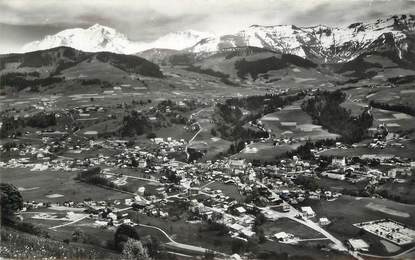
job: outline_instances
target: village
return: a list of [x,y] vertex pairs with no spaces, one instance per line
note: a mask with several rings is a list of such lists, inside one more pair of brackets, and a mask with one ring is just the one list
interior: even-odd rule
[[[315,160],[303,160],[295,155],[280,161],[276,164],[254,165],[246,160],[227,158],[211,161],[187,163],[176,160],[171,154],[184,153],[188,144],[184,139],[153,137],[143,148],[126,140],[101,140],[93,137],[81,138],[77,136],[58,142],[48,136],[44,136],[40,144],[18,145],[10,147],[2,145],[2,151],[10,154],[11,159],[1,162],[2,169],[24,168],[40,174],[44,171],[61,172],[82,172],[97,169],[95,174],[106,181],[94,184],[126,194],[127,198],[110,200],[94,200],[90,198],[75,200],[67,200],[63,194],[49,194],[45,200],[26,201],[21,214],[22,218],[29,216],[33,219],[64,221],[69,225],[88,219],[92,226],[103,228],[109,228],[123,224],[140,226],[138,214],[153,218],[165,219],[182,218],[189,223],[204,222],[223,226],[228,236],[247,242],[254,237],[279,243],[295,245],[307,239],[298,234],[292,234],[289,230],[277,232],[272,234],[258,228],[258,219],[264,218],[270,221],[285,218],[295,221],[320,234],[320,239],[331,241],[324,248],[348,253],[358,258],[360,253],[369,252],[369,243],[361,239],[352,237],[345,241],[341,241],[325,231],[325,227],[331,224],[335,220],[315,212],[312,206],[307,206],[307,201],[335,201],[345,195],[325,184],[326,180],[353,184],[364,183],[361,192],[367,191],[370,196],[381,196],[372,192],[379,184],[405,182],[405,176],[410,177],[415,167],[415,161],[393,157],[362,156],[357,160],[341,157],[325,158],[319,155],[330,147],[322,147],[310,150],[314,154]],[[375,223],[383,220],[371,219],[370,222],[356,223],[352,225],[382,238],[386,235],[387,240],[399,246],[413,244],[415,232],[408,226],[404,232],[403,224],[394,221],[399,228],[391,227],[384,234],[374,227],[369,227],[369,223]],[[66,150],[67,154],[55,156],[54,151]],[[383,144],[375,137],[370,146]],[[96,156],[81,156],[95,150]],[[58,230],[62,225],[48,227],[52,230]],[[189,245],[186,250],[200,251]],[[340,148],[345,145],[337,142],[334,146]],[[281,139],[273,142],[293,142]],[[29,191],[31,187],[20,190]],[[109,150],[112,154],[104,155]],[[42,136],[42,132],[36,132]]]
[[[55,240],[70,242],[76,229],[82,230],[88,238],[87,244],[111,250],[110,242],[119,226],[128,225],[135,228],[142,237],[150,236],[158,241],[169,255],[186,258],[201,257],[210,252],[219,258],[250,259],[258,252],[270,252],[271,258],[282,253],[311,255],[317,259],[344,256],[356,258],[400,256],[411,252],[415,245],[413,213],[414,156],[408,156],[412,144],[407,132],[413,117],[402,113],[393,114],[365,105],[358,111],[374,117],[373,123],[351,142],[337,133],[330,132],[313,117],[305,104],[319,95],[336,95],[313,88],[308,89],[282,88],[261,94],[232,97],[181,96],[129,95],[131,85],[114,86],[114,91],[102,90],[102,94],[53,95],[14,102],[10,98],[2,111],[0,165],[2,181],[12,183],[22,195],[25,204],[18,217],[44,231]],[[345,99],[351,96],[338,92]],[[350,125],[358,130],[360,126]]]

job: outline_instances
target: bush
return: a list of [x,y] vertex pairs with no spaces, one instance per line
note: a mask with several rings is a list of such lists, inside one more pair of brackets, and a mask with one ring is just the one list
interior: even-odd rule
[[24,222],[18,222],[12,226],[17,230],[27,233],[38,236],[47,237],[45,238],[49,237],[48,233],[37,226],[33,225],[32,223]]
[[0,183],[0,199],[1,215],[1,219],[2,223],[4,223],[12,220],[15,212],[23,208],[23,199],[20,193],[17,188],[13,185],[12,184]]
[[123,224],[117,228],[117,229],[114,236],[114,243],[116,248],[120,251],[122,251],[125,243],[130,239],[133,238],[131,239],[139,240],[140,238],[135,228],[129,225]]
[[124,244],[122,252],[123,259],[130,259],[145,260],[150,259],[149,257],[147,248],[144,247],[140,241],[134,239],[128,238],[128,239]]

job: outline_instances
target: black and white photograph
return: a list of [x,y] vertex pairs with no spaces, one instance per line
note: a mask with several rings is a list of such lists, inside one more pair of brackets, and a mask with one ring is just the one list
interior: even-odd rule
[[415,260],[415,0],[23,0],[0,0],[0,259],[255,260]]

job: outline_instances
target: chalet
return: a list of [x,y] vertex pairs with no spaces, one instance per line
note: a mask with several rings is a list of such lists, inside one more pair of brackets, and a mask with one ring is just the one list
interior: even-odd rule
[[274,233],[274,237],[279,241],[284,242],[288,242],[294,238],[294,235],[293,235],[289,233],[284,232],[280,232],[275,234]]
[[301,211],[305,217],[310,218],[315,217],[315,213],[311,207],[307,206],[303,207],[301,207]]
[[319,219],[319,224],[322,226],[329,225],[331,223],[327,218],[323,217]]

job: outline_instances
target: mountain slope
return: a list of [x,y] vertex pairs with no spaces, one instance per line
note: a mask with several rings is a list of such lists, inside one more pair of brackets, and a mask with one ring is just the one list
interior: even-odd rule
[[180,53],[180,51],[172,49],[154,48],[150,49],[148,49],[137,53],[136,55],[143,58],[155,63],[160,64],[166,63],[166,60],[171,56]]
[[270,51],[266,49],[262,49],[254,47],[240,47],[234,50],[224,51],[202,59],[193,64],[192,70],[213,74],[221,74],[229,76],[236,79],[246,79],[250,78],[254,80],[258,79],[259,77],[267,79],[269,75],[269,72],[296,68],[303,68],[304,70],[316,68],[317,64],[295,55],[287,54],[281,54]]
[[338,73],[341,73],[350,77],[359,78],[369,78],[384,79],[400,77],[404,77],[415,74],[415,31],[406,33],[405,48],[403,52],[397,47],[391,34],[386,34],[381,38],[374,42],[374,45],[383,46],[374,50],[369,49],[354,59],[347,62],[329,65]]
[[269,49],[276,52],[292,54],[315,61],[323,63],[333,63],[347,61],[357,57],[361,54],[368,51],[372,51],[383,48],[387,37],[392,38],[393,43],[397,51],[401,53],[405,52],[407,45],[407,33],[413,31],[415,27],[415,15],[402,15],[400,16],[394,16],[384,19],[379,19],[370,23],[355,23],[348,26],[340,28],[321,25],[310,27],[299,27],[292,25],[265,26],[255,25],[234,34],[212,37],[202,40],[187,51],[198,53],[203,52],[216,52],[222,49],[231,47],[250,46]]
[[126,77],[132,74],[136,74],[153,77],[164,77],[158,65],[157,65],[137,56],[117,54],[108,52],[100,52],[94,53],[84,52],[67,47],[58,47],[52,49],[32,52],[21,54],[14,54],[0,55],[0,83],[1,87],[11,87],[20,90],[29,87],[39,85],[44,86],[60,82],[71,79],[78,79],[86,77],[90,79],[108,79],[120,77]]
[[21,54],[14,54],[0,55],[0,74],[11,72],[31,72],[36,71],[42,74],[43,73],[53,75],[60,73],[63,70],[74,66],[85,60],[91,61],[93,60],[97,60],[103,63],[107,63],[124,71],[130,73],[137,73],[145,76],[162,77],[162,74],[158,66],[142,58],[131,55],[125,55],[107,52],[88,53],[67,47],[58,47],[52,49]]

